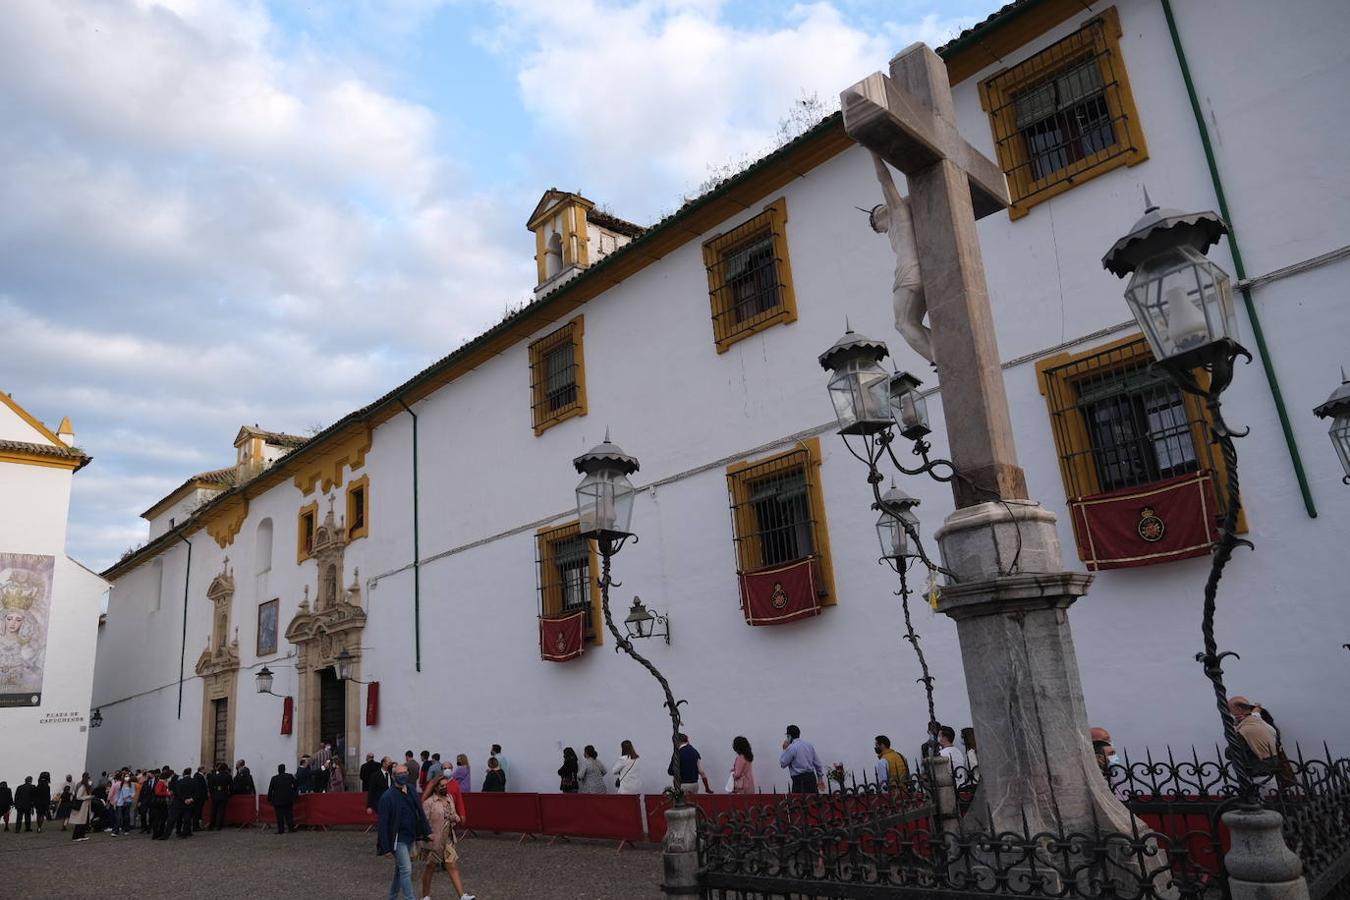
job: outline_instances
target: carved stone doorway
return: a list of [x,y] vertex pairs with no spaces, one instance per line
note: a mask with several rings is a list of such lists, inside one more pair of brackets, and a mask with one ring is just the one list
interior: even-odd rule
[[327,741],[331,742],[336,750],[345,750],[346,743],[346,684],[338,678],[333,668],[325,668],[318,673],[320,688],[320,721],[318,738],[320,742]]

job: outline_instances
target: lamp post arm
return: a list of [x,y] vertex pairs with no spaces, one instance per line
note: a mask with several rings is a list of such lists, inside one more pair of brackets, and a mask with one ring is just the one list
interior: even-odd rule
[[679,777],[679,761],[677,736],[680,732],[681,719],[678,707],[687,701],[675,699],[669,682],[656,667],[633,647],[631,640],[619,631],[612,618],[609,600],[609,587],[618,585],[611,577],[611,559],[623,544],[625,538],[620,538],[616,545],[611,538],[601,536],[598,540],[602,563],[602,569],[599,585],[601,590],[602,610],[606,626],[620,648],[650,672],[660,685],[665,695],[665,704],[670,716],[672,728],[672,786],[669,791],[674,806],[684,806],[684,795]]

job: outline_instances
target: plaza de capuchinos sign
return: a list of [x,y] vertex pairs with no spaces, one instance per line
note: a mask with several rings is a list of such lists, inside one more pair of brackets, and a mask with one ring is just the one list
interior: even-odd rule
[[51,608],[51,590],[54,572],[54,555],[0,553],[0,612],[4,613],[0,626],[0,707],[37,707],[41,702],[47,640]]

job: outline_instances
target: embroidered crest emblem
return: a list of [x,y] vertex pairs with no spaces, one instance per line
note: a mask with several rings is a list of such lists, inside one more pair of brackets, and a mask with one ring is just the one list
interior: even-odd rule
[[771,595],[771,605],[776,609],[782,609],[786,607],[789,598],[781,583],[782,582],[775,582],[774,589]]
[[1143,540],[1150,543],[1156,543],[1164,538],[1165,530],[1165,522],[1155,514],[1154,508],[1145,506],[1141,511],[1137,529],[1138,533]]
[[556,635],[555,643],[556,649],[559,653],[564,652],[566,649],[567,644],[566,637],[560,629]]

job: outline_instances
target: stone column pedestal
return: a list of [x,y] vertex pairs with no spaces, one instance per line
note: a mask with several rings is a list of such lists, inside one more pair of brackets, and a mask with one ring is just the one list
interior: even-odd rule
[[670,807],[665,813],[667,829],[662,848],[664,875],[662,885],[663,892],[669,896],[698,896],[698,863],[696,822],[698,810],[692,805]]
[[965,827],[1000,831],[1131,832],[1132,818],[1103,779],[1090,746],[1083,694],[1068,618],[1068,607],[1088,590],[1092,576],[1063,570],[1055,516],[1034,502],[1012,500],[957,509],[936,534],[944,562],[957,579],[942,588],[939,610],[956,621],[979,753],[980,789]]
[[1282,818],[1276,811],[1263,809],[1247,810],[1239,809],[1223,814],[1223,822],[1229,827],[1232,838],[1231,849],[1223,858],[1229,877],[1229,888],[1233,900],[1309,900],[1309,889],[1302,875],[1302,862],[1285,844],[1282,832]]

